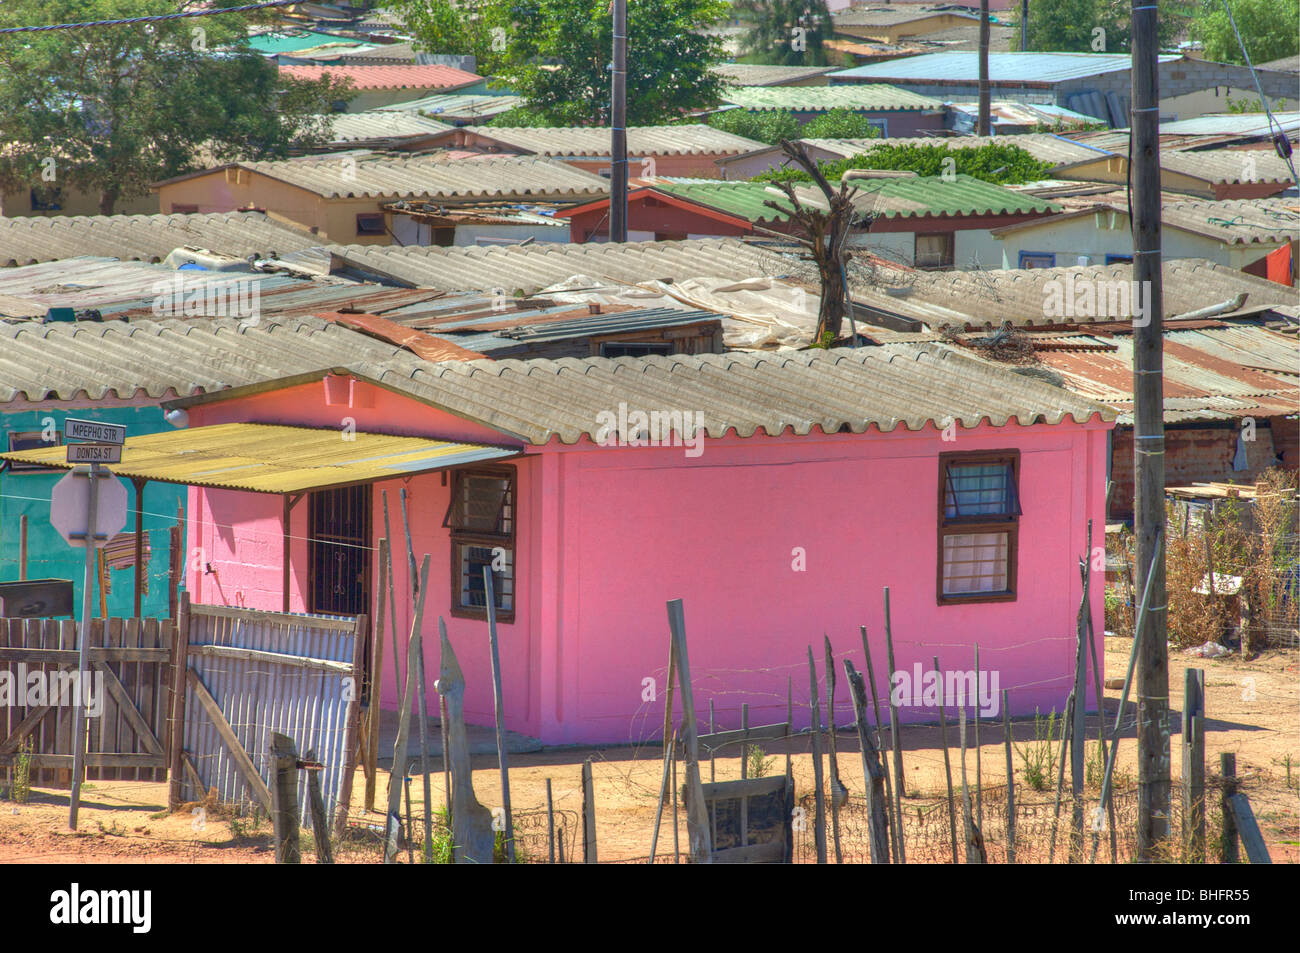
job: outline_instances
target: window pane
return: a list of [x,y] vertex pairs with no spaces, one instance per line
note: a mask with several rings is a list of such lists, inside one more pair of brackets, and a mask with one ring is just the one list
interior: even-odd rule
[[1008,566],[1009,534],[1004,533],[949,534],[943,538],[943,591],[945,595],[1005,592],[1008,587]]
[[947,479],[945,493],[945,518],[982,515],[1019,516],[1012,465],[1007,461],[983,464],[950,464],[947,468]]
[[509,477],[477,474],[462,474],[457,481],[456,491],[458,495],[452,514],[452,528],[461,531],[508,535],[512,532],[513,515],[510,494],[511,481]]
[[508,612],[513,611],[513,552],[508,548],[497,546],[495,555],[493,547],[463,544],[458,545],[460,569],[460,605],[464,608],[486,609],[486,599],[482,567],[492,565],[496,555],[501,556],[497,564],[499,568],[493,572],[493,587],[497,611]]

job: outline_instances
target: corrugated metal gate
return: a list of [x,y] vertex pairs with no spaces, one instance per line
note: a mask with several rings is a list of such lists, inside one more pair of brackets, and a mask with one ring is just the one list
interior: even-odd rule
[[[361,663],[366,643],[366,616],[340,617],[278,613],[194,604],[182,613],[182,642],[188,641],[183,766],[186,799],[200,800],[214,788],[221,803],[270,809],[270,732],[280,732],[293,739],[302,758],[310,750],[324,767],[321,783],[327,817],[350,800],[352,776],[356,767],[361,685]],[[299,772],[299,805],[306,805],[306,773]],[[303,824],[310,827],[310,812],[302,811]]]

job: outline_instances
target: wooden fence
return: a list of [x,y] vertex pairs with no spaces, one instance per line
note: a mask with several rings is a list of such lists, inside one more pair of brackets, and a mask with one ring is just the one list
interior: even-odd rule
[[[356,764],[367,621],[365,616],[341,618],[182,603],[178,652],[187,660],[184,667],[183,746],[173,749],[171,806],[183,800],[200,800],[215,789],[218,801],[241,809],[256,806],[269,815],[272,805],[270,736],[275,731],[293,739],[299,752],[311,751],[323,766],[321,782],[327,816],[335,815],[337,827],[345,821]],[[305,779],[300,779],[299,803],[306,803]]]
[[[78,658],[77,624],[71,620],[0,618],[0,678],[13,694],[0,708],[0,765],[11,771],[24,739],[31,738],[30,783],[44,787],[70,787],[72,771],[75,711],[68,693],[82,691],[81,700],[88,702],[87,779],[161,781],[166,779],[169,736],[168,701],[175,626],[169,619],[91,619],[89,637],[89,682],[76,681]],[[46,694],[43,699],[28,692],[38,686]]]

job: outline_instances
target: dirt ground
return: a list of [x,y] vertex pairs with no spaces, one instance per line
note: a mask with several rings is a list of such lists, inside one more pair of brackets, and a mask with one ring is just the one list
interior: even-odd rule
[[[35,789],[26,805],[0,800],[0,863],[272,863],[270,825],[265,819],[221,817],[218,811],[166,813],[166,784],[94,781],[84,786],[78,831],[68,830],[67,791]],[[1300,651],[1268,651],[1247,663],[1236,657],[1206,661],[1171,648],[1170,672],[1171,706],[1181,712],[1185,668],[1192,666],[1206,669],[1206,778],[1217,775],[1220,752],[1235,752],[1243,791],[1248,794],[1275,863],[1300,861]],[[661,749],[649,746],[599,749],[564,748],[511,757],[510,778],[514,812],[544,812],[546,779],[551,779],[554,805],[572,824],[581,811],[581,763],[592,758],[600,862],[643,858],[648,854],[662,767]],[[919,804],[945,792],[944,761],[938,726],[903,726],[908,795]],[[981,737],[982,779],[988,785],[1005,784],[1005,759],[1000,725],[984,725]],[[855,734],[839,733],[840,775],[853,794],[862,794],[862,771]],[[502,802],[495,757],[475,758],[475,788],[480,801],[491,808]],[[792,764],[799,795],[812,789],[812,761],[806,736],[791,743]],[[339,862],[375,862],[379,857],[377,837],[337,847]],[[375,829],[383,825],[383,813],[364,811],[364,775],[357,771],[352,824]],[[1106,677],[1122,679],[1127,663],[1127,641],[1107,638]],[[1117,776],[1131,783],[1137,772],[1132,728],[1121,742]],[[740,778],[739,757],[716,759],[716,780]],[[785,751],[775,743],[768,748],[773,772],[784,771]],[[1014,723],[1014,739],[1023,744],[1033,737],[1032,721]],[[410,785],[417,822],[423,803],[422,782]],[[442,806],[443,780],[439,772],[431,780],[433,803]],[[948,728],[954,772],[959,771],[956,727]],[[672,849],[672,824],[666,816],[659,847]],[[380,770],[376,799],[382,811],[388,777]],[[1179,737],[1173,736],[1173,775],[1180,774]],[[1121,692],[1107,689],[1111,719]],[[1023,789],[1022,764],[1016,757],[1017,792]],[[969,750],[966,763],[974,784],[975,754]],[[311,862],[310,839],[304,836],[304,862]],[[1088,719],[1089,739],[1096,737],[1096,718]]]

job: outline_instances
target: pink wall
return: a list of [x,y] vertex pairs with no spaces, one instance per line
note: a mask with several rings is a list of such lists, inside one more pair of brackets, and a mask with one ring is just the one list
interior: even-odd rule
[[[555,743],[640,741],[661,732],[668,637],[665,601],[683,598],[697,710],[703,719],[713,698],[722,727],[736,727],[742,701],[750,703],[752,723],[784,720],[787,676],[793,680],[797,724],[808,724],[807,646],[812,643],[821,674],[822,632],[865,673],[858,626],[867,624],[879,686],[885,689],[882,587],[889,586],[898,667],[930,666],[936,653],[944,669],[971,669],[976,642],[985,669],[996,669],[1016,715],[1063,708],[1073,661],[1073,629],[1080,593],[1076,558],[1084,553],[1086,520],[1093,518],[1095,544],[1102,544],[1106,424],[979,427],[947,443],[934,431],[737,438],[709,441],[700,457],[686,457],[682,448],[545,447],[518,458],[517,621],[499,626],[508,727]],[[1018,597],[1013,602],[952,606],[936,605],[938,453],[1013,448],[1021,449]],[[440,474],[376,484],[374,534],[382,536],[381,492],[386,489],[395,537],[400,656],[404,661],[411,617],[398,493],[406,483],[416,556],[432,555],[423,632],[429,685],[438,673],[437,618],[443,616],[467,679],[467,712],[474,723],[490,724],[493,716],[486,623],[450,616],[450,543],[441,525],[448,499]],[[218,572],[206,576],[192,564],[187,583],[196,602],[280,609],[280,498],[271,496],[192,490],[190,538]],[[412,401],[373,389],[359,398],[373,407],[327,407],[320,382],[300,388],[191,409],[192,426],[236,420],[338,426],[341,415],[356,417],[357,428],[502,443],[505,438]],[[299,612],[307,546],[300,538],[293,546],[293,609]],[[385,644],[383,707],[398,706],[390,634]],[[306,535],[306,503],[295,509],[293,533]],[[1093,591],[1093,612],[1100,637],[1103,591]],[[933,720],[933,709],[904,710],[906,720]],[[644,678],[654,678],[657,699],[642,701]],[[806,571],[792,569],[795,547],[805,550]],[[852,718],[842,689],[837,722]]]

